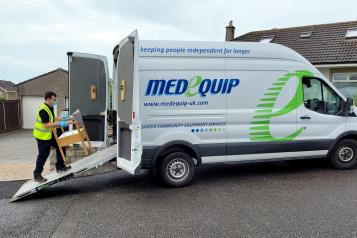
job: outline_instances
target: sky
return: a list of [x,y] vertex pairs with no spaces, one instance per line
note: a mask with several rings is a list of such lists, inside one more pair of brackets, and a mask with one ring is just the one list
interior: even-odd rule
[[236,36],[252,31],[268,29],[357,20],[357,0],[349,0],[330,1],[324,0],[272,0],[268,1],[248,0],[177,0],[173,1],[165,0],[74,0],[0,0],[0,79],[8,80],[18,83],[60,67],[67,69],[67,51],[99,54],[107,56],[110,65],[112,61],[112,49],[119,41],[137,28],[139,33],[139,39],[152,40],[194,40],[223,41],[225,37],[225,27],[231,19],[236,29]]

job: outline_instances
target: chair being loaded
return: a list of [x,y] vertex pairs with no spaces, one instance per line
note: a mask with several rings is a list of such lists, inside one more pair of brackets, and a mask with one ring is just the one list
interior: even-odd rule
[[57,128],[53,128],[53,133],[59,148],[62,157],[65,162],[69,162],[69,158],[68,160],[64,154],[63,150],[63,146],[64,147],[74,144],[81,144],[83,148],[85,156],[88,156],[91,150],[91,144],[85,126],[83,122],[82,116],[79,110],[76,110],[68,122],[68,124],[73,124],[74,126],[73,130],[68,131],[64,131],[63,127],[62,129],[61,127],[62,133],[59,137],[57,133]]

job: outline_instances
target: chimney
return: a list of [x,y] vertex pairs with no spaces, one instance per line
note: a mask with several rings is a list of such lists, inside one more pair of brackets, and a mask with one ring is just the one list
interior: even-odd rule
[[232,41],[234,38],[235,31],[235,27],[233,26],[233,22],[232,19],[229,23],[229,25],[224,28],[226,28],[226,32],[225,41]]

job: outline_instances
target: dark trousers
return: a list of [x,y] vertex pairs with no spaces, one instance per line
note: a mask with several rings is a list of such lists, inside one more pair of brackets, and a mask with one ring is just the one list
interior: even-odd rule
[[[57,143],[53,135],[51,140],[43,140],[35,139],[37,140],[38,150],[38,154],[36,162],[36,167],[34,171],[34,176],[41,175],[45,163],[50,153],[51,147],[57,148],[56,149],[56,158],[57,156],[56,168],[57,170],[62,168],[65,166],[59,150],[58,147]],[[64,153],[65,155],[65,148],[62,148]]]

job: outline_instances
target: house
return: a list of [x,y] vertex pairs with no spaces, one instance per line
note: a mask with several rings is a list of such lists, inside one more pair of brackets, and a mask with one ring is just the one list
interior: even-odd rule
[[17,94],[16,89],[14,86],[15,84],[10,81],[0,80],[0,100],[16,100],[17,98]]
[[314,66],[318,68],[325,77],[332,81],[335,86],[346,96],[355,99],[357,91],[357,21],[304,26],[278,29],[276,28],[268,30],[254,31],[234,38],[234,27],[231,22],[226,28],[226,41],[247,41],[271,43],[277,43],[288,47],[298,52],[311,62]]
[[51,71],[27,80],[17,84],[16,86],[18,95],[20,100],[21,107],[21,121],[22,127],[28,129],[32,129],[36,118],[37,111],[40,106],[44,101],[44,95],[46,91],[54,91],[57,95],[57,105],[54,110],[58,113],[68,107],[68,71],[58,67],[58,69]]

